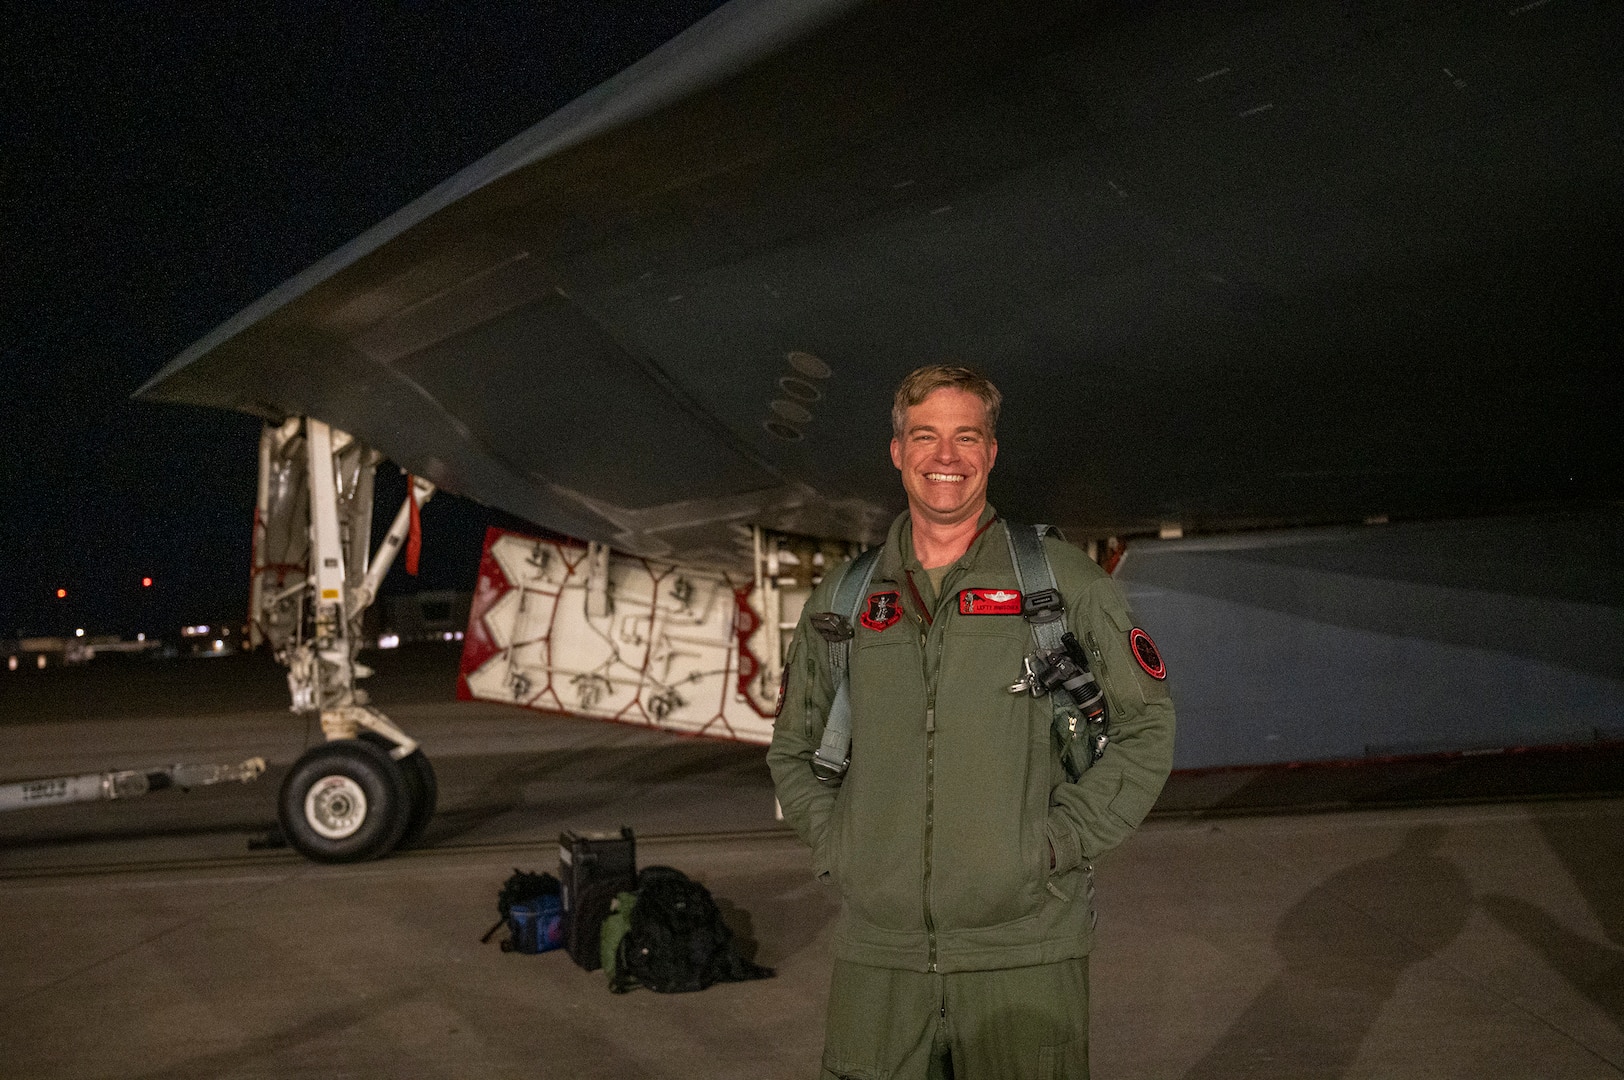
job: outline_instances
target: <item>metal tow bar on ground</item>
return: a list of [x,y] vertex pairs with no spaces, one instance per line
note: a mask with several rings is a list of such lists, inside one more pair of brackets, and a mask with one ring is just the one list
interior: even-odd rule
[[237,764],[177,764],[148,770],[121,770],[23,781],[0,784],[0,811],[70,803],[132,798],[168,788],[186,789],[228,782],[252,782],[265,772],[265,758],[254,757]]

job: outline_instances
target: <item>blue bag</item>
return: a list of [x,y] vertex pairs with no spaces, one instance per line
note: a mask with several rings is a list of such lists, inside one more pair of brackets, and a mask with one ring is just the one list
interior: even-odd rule
[[564,940],[560,899],[557,894],[545,894],[529,900],[513,903],[509,912],[510,937],[501,944],[502,950],[531,954],[540,953],[561,948]]

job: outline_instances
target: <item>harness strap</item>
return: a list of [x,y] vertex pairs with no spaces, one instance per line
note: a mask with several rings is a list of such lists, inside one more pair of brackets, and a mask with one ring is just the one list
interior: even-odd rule
[[1052,527],[1045,524],[1023,526],[1011,522],[1006,525],[1006,535],[1019,589],[1022,595],[1022,613],[1029,625],[1038,648],[1046,652],[1063,647],[1062,638],[1065,632],[1064,605],[1041,539],[1052,531]]
[[859,615],[883,548],[877,546],[862,553],[850,562],[836,588],[831,605],[834,611],[814,616],[814,622],[828,642],[830,666],[835,692],[829,711],[821,743],[811,762],[813,773],[824,783],[837,783],[843,778],[850,760],[852,710],[850,701],[849,652],[853,624]]
[[[1037,657],[1068,656],[1064,603],[1042,542],[1044,537],[1055,530],[1045,523],[1029,526],[1009,522],[1005,525],[1010,554],[1022,600],[1022,614],[1032,633]],[[1053,713],[1052,724],[1062,763],[1074,783],[1103,750],[1110,723],[1100,698],[1096,708],[1086,710],[1091,720],[1079,731],[1080,714],[1086,711],[1077,707],[1102,693],[1079,648],[1074,655],[1073,678],[1063,687],[1056,686],[1049,694]]]

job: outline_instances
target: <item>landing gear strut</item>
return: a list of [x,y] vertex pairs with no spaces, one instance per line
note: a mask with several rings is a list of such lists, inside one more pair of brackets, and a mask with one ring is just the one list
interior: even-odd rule
[[361,643],[361,619],[407,536],[413,511],[433,496],[434,484],[413,476],[408,496],[374,557],[369,555],[374,470],[382,455],[318,420],[296,417],[262,430],[251,600],[251,643],[268,642],[287,669],[293,712],[319,712],[325,741],[299,757],[283,783],[278,812],[284,836],[301,854],[322,862],[352,862],[378,857],[421,840],[436,807],[437,787],[434,771],[417,742],[371,705],[356,681],[373,673],[355,659]]

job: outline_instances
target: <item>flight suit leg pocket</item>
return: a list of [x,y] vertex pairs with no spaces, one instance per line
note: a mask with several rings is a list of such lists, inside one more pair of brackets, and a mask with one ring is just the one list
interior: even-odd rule
[[1075,1039],[1064,1043],[1039,1047],[1037,1070],[1034,1075],[1035,1080],[1088,1080],[1088,1057],[1086,1040]]
[[821,1065],[820,1080],[889,1080],[890,1072],[869,1066],[857,1065],[825,1058]]

